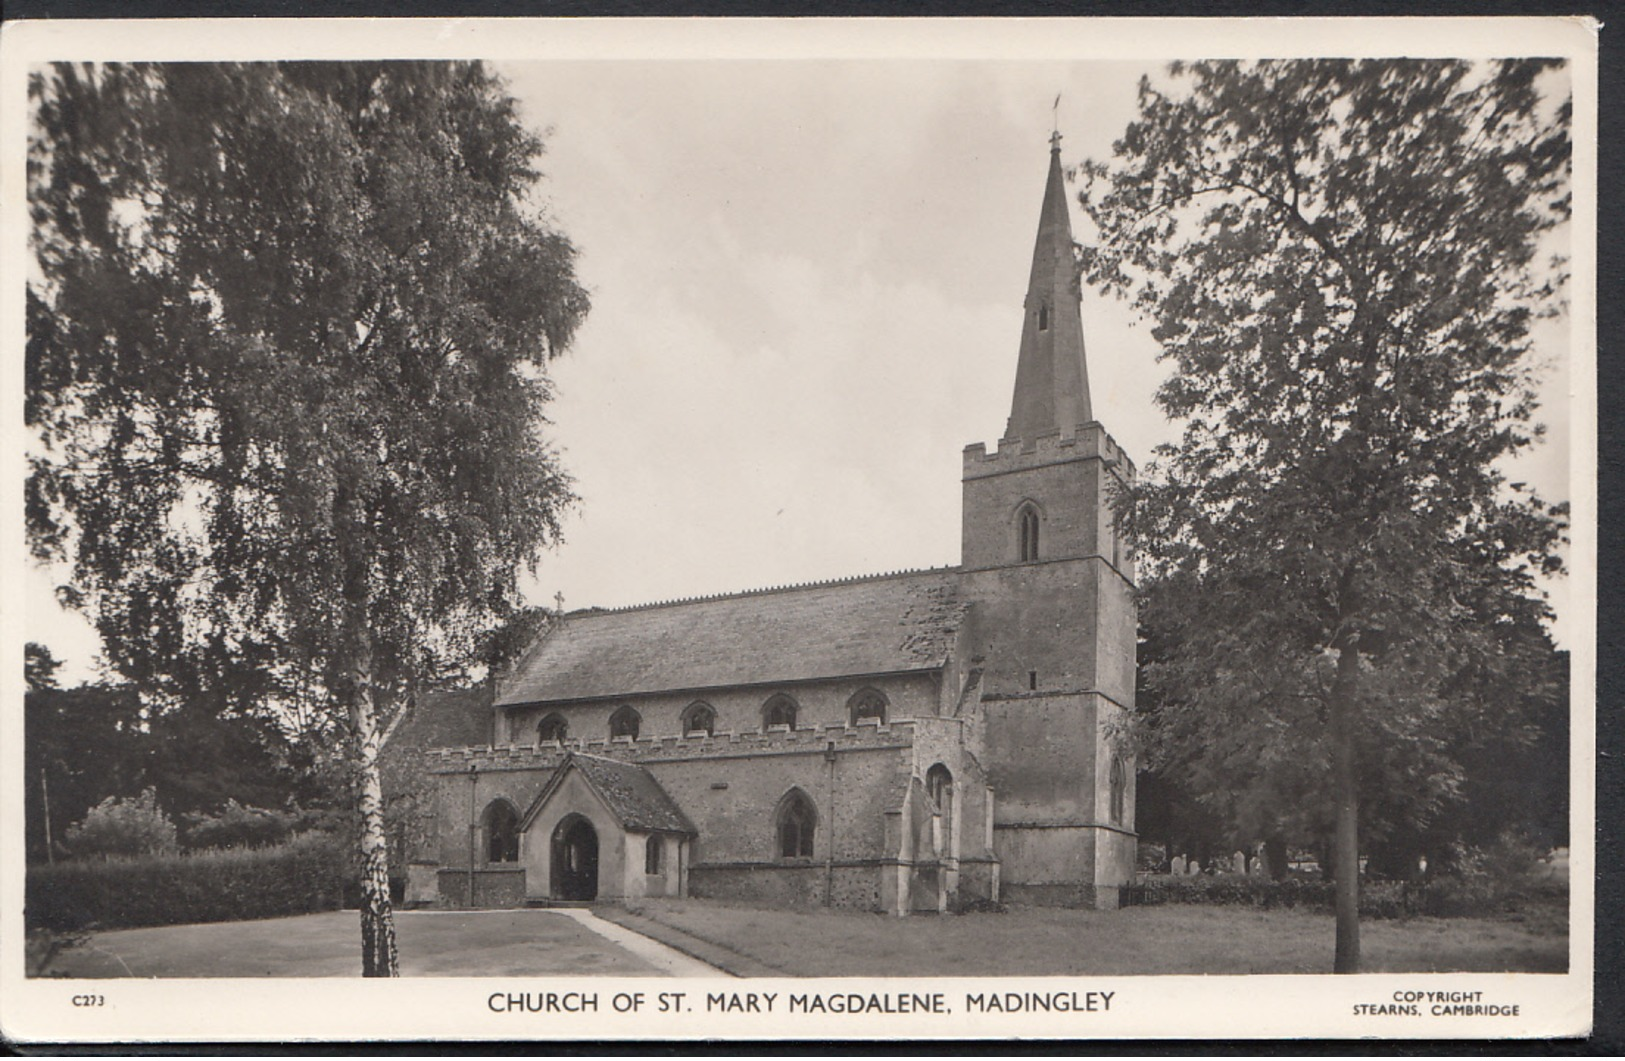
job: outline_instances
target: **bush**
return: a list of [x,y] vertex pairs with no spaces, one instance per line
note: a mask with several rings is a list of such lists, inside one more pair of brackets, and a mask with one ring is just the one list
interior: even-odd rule
[[1172,877],[1152,876],[1123,890],[1123,905],[1157,905],[1178,903],[1212,905],[1241,905],[1267,909],[1329,907],[1332,901],[1332,885],[1315,879],[1293,876],[1277,881],[1268,878],[1235,874]]
[[268,846],[286,840],[300,823],[300,814],[241,805],[229,798],[225,807],[213,815],[203,814],[186,815],[185,846],[190,849]]
[[[1495,917],[1541,907],[1556,909],[1566,903],[1567,882],[1536,878],[1531,857],[1529,867],[1502,851],[1483,852],[1468,848],[1452,860],[1452,869],[1421,882],[1362,880],[1360,890],[1360,916],[1373,919],[1392,919],[1416,916],[1455,917]],[[1263,877],[1224,874],[1181,877],[1151,876],[1121,890],[1122,905],[1202,904],[1247,906],[1263,909],[1306,909],[1330,912],[1335,909],[1335,885],[1316,876],[1293,874],[1279,881]]]
[[177,834],[175,825],[158,806],[154,788],[148,788],[138,798],[109,797],[90,810],[83,821],[68,828],[62,845],[71,855],[82,858],[92,857],[157,855],[175,852],[177,848]]
[[105,858],[28,867],[24,918],[28,927],[67,931],[265,918],[337,909],[353,867],[343,840],[327,833],[304,833],[274,847],[201,851],[196,853]]

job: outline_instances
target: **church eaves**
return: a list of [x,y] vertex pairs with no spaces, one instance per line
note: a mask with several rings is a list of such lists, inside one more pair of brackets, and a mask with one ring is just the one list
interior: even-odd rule
[[1080,298],[1066,190],[1060,159],[1059,134],[1052,137],[1050,160],[1024,310],[1024,318],[1011,414],[1004,437],[1029,440],[1057,430],[1068,436],[1092,417],[1081,321]]

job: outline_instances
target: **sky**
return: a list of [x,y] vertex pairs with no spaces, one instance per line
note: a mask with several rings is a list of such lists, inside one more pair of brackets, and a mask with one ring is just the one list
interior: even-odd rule
[[[558,394],[547,415],[582,502],[525,586],[533,604],[621,605],[958,562],[961,449],[972,442],[997,443],[1008,415],[1027,278],[1054,121],[1062,134],[1063,163],[1105,158],[1134,111],[1137,79],[1158,66],[1140,61],[1074,63],[946,60],[580,61],[496,63],[547,146],[537,204],[579,247],[578,271],[594,307],[571,350],[552,366]],[[1086,290],[1082,312],[1095,415],[1143,469],[1154,446],[1177,435],[1151,402],[1165,372],[1148,331],[1126,305]],[[28,581],[28,634],[69,662],[61,677],[68,683],[93,676],[94,636],[51,602],[52,574],[34,567]],[[1542,349],[1556,367],[1545,388],[1550,441],[1513,471],[1555,499],[1568,495],[1562,331],[1549,328]],[[1568,587],[1552,586],[1561,618]],[[1074,201],[1074,232],[1089,234]]]

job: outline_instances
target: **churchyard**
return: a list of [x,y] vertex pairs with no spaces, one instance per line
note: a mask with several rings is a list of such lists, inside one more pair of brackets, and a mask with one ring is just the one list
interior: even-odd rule
[[[718,969],[739,976],[804,976],[1316,974],[1329,970],[1333,943],[1330,912],[1176,904],[1107,911],[1041,908],[901,918],[842,910],[786,911],[692,899],[600,905],[596,920],[624,927]],[[30,970],[43,976],[345,976],[356,971],[354,914],[334,912],[282,919],[155,928],[64,937],[54,956]],[[512,974],[654,975],[660,971],[575,919],[542,911],[402,914],[401,956],[405,975],[470,976]],[[1372,919],[1361,925],[1368,972],[1563,972],[1569,959],[1566,903],[1549,899],[1487,917]]]
[[[1324,973],[1330,969],[1334,943],[1331,913],[1222,906],[1168,905],[1109,911],[1049,908],[1010,908],[1007,912],[898,918],[841,911],[791,911],[758,909],[699,900],[648,900],[605,914],[724,969],[750,975],[831,976],[1006,975],[1172,975]],[[1549,904],[1498,917],[1368,920],[1361,925],[1366,972],[1563,972],[1568,964],[1567,904]]]

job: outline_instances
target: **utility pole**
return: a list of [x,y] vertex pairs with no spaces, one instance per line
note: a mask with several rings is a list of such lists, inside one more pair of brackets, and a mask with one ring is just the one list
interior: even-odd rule
[[477,786],[478,766],[477,762],[470,762],[470,810],[468,830],[469,842],[469,857],[467,895],[467,907],[473,910],[475,902],[475,877],[477,850]]
[[47,767],[42,764],[40,770],[40,780],[44,818],[45,840],[48,864],[54,865],[54,855],[47,781]]

